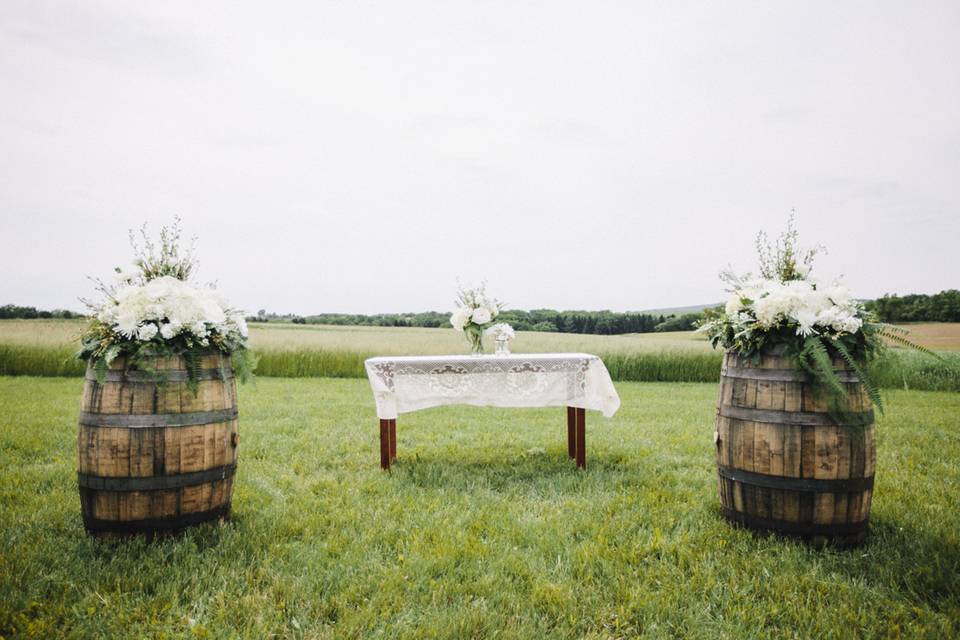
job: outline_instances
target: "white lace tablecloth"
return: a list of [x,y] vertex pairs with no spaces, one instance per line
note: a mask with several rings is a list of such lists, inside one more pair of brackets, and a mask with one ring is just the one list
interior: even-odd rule
[[377,357],[366,360],[365,367],[374,394],[379,419],[396,419],[398,414],[444,405],[463,404],[479,406],[526,407],[568,406],[601,411],[605,417],[613,417],[620,405],[620,399],[604,364],[597,356],[578,353],[558,354],[525,354],[468,356],[399,356]]

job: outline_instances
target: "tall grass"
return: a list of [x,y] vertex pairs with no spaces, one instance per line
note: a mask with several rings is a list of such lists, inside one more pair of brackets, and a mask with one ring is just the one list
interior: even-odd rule
[[75,358],[76,349],[68,347],[52,347],[29,345],[18,345],[0,344],[0,375],[59,376],[83,376],[86,366]]
[[[671,350],[599,353],[615,381],[655,382],[715,382],[719,380],[722,354],[716,351]],[[297,378],[310,377],[339,378],[365,378],[364,360],[375,354],[361,351],[320,349],[267,349],[257,351],[259,358],[256,374],[265,377]],[[870,368],[877,385],[886,388],[960,392],[960,354],[942,354],[942,361],[918,353],[892,350]],[[73,359],[73,348],[0,344],[0,375],[65,376],[79,376],[84,374],[84,364]]]
[[870,368],[875,381],[880,387],[889,388],[960,392],[960,353],[940,354],[942,359],[938,360],[917,352],[898,350],[890,350]]
[[295,377],[353,378],[365,377],[364,360],[374,354],[346,351],[318,350],[285,350],[283,351],[258,351],[257,375],[271,377]]

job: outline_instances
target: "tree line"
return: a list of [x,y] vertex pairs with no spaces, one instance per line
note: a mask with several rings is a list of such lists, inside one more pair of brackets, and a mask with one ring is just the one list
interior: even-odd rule
[[[497,320],[509,323],[517,330],[609,335],[666,331],[680,331],[693,329],[704,318],[717,312],[713,309],[707,309],[702,312],[670,315],[629,312],[537,309],[533,310],[504,310]],[[960,290],[952,289],[935,294],[888,295],[864,303],[883,322],[960,322]],[[272,313],[262,309],[246,319],[252,322],[291,322],[299,324],[316,324],[395,327],[449,327],[449,312],[432,311],[416,313],[382,314],[345,314],[327,313],[304,316]],[[79,318],[84,314],[62,309],[49,311],[30,306],[7,304],[0,307],[0,319]]]
[[[701,314],[665,315],[629,312],[536,309],[532,310],[503,310],[496,321],[510,323],[516,330],[610,335],[632,333],[645,333],[657,331],[677,331],[693,329],[695,323],[701,319]],[[450,313],[433,311],[416,313],[386,314],[321,314],[302,316],[269,313],[261,309],[258,314],[247,319],[252,322],[291,322],[299,324],[315,324],[361,326],[406,327],[449,327]]]
[[887,294],[880,298],[867,302],[866,307],[875,313],[882,322],[912,322],[925,321],[948,322],[960,322],[960,290],[953,289],[942,291],[934,295],[920,294],[913,294],[901,296]]
[[63,309],[56,309],[51,311],[45,310],[40,310],[31,306],[23,306],[8,304],[0,307],[0,319],[34,319],[43,318],[47,319],[51,318],[68,319],[85,317],[83,314]]

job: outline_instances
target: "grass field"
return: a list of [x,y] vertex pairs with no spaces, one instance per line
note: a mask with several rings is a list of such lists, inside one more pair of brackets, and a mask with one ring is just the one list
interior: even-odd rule
[[391,474],[379,471],[376,421],[368,384],[363,380],[262,379],[240,390],[242,444],[232,524],[203,527],[162,543],[95,543],[82,532],[75,476],[76,423],[81,380],[0,376],[0,636],[44,638],[358,638],[843,638],[956,637],[960,632],[960,471],[960,394],[890,391],[888,412],[878,422],[878,469],[871,534],[865,547],[852,551],[818,551],[779,538],[760,538],[728,526],[719,516],[711,440],[716,384],[619,383],[624,408],[609,422],[591,412],[588,417],[588,471],[578,473],[566,455],[564,411],[443,408],[402,416],[398,424],[399,460]]
[[[464,349],[464,339],[451,329],[344,326],[252,323],[250,327],[252,346],[261,351],[315,350],[368,352],[389,355],[461,353]],[[634,353],[671,351],[708,352],[712,349],[705,339],[692,332],[673,332],[617,335],[612,336],[539,332],[520,332],[510,348],[517,352],[583,351],[595,353]],[[52,347],[75,347],[85,324],[83,320],[0,320],[0,344]],[[915,323],[902,326],[910,331],[910,339],[933,350],[947,352],[960,351],[960,323]]]
[[[251,326],[251,343],[260,356],[259,375],[279,377],[364,377],[363,360],[373,355],[433,354],[463,353],[466,349],[464,338],[450,329],[357,327],[281,324],[256,324]],[[615,381],[713,382],[719,379],[721,353],[712,349],[705,339],[691,332],[633,334],[612,336],[532,332],[520,332],[511,347],[516,352],[586,351],[602,357]],[[72,358],[83,326],[83,321],[42,320],[0,320],[0,375],[81,375],[85,366]],[[911,336],[921,343],[943,350],[945,362],[897,349],[875,367],[874,378],[882,387],[946,391],[960,391],[960,352],[950,352],[960,348],[960,324],[931,324],[911,325]]]

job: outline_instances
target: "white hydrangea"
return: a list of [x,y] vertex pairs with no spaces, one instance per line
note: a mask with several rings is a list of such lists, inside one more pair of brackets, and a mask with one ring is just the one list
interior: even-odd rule
[[514,328],[508,323],[502,322],[493,325],[485,330],[484,334],[493,336],[496,338],[511,340],[515,338],[516,334]]
[[138,327],[137,332],[137,338],[142,341],[149,341],[155,336],[156,336],[159,330],[156,324],[148,322]]
[[845,286],[838,284],[828,287],[823,287],[813,280],[798,280],[783,282],[776,280],[757,280],[746,283],[733,294],[726,304],[726,314],[734,321],[743,324],[753,321],[747,313],[751,313],[761,328],[769,329],[789,320],[797,324],[797,334],[806,336],[825,330],[852,333],[859,331],[864,321],[858,317],[859,309],[850,292]]
[[169,323],[163,323],[160,327],[160,333],[162,337],[166,340],[173,338],[177,334],[178,330],[173,324]]
[[197,287],[173,277],[167,276],[152,280],[141,286],[126,286],[118,292],[114,302],[108,303],[97,312],[98,319],[111,327],[116,332],[128,339],[151,340],[158,334],[167,341],[184,332],[188,332],[200,339],[208,339],[212,328],[224,335],[235,333],[242,337],[247,337],[248,329],[242,314],[229,310],[226,301],[213,290]]

